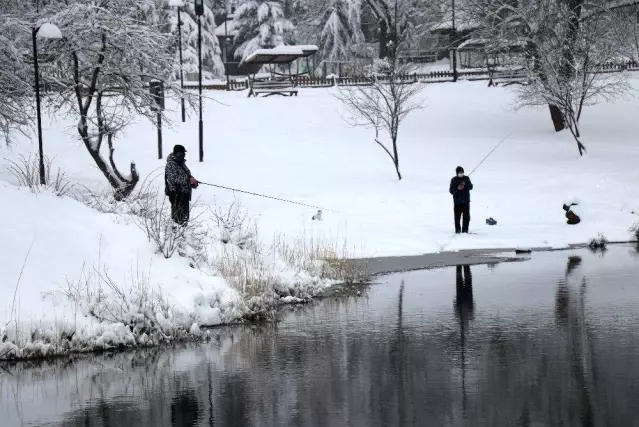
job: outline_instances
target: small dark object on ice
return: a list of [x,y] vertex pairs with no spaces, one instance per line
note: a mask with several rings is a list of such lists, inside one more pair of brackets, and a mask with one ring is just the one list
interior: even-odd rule
[[577,203],[573,203],[569,205],[564,204],[562,208],[566,211],[567,224],[571,225],[575,225],[579,223],[580,223],[581,220],[579,216],[574,213],[570,208],[575,205],[577,205]]
[[532,250],[530,249],[516,249],[515,252],[517,254],[528,254],[532,253]]
[[312,216],[312,220],[322,221],[322,210],[318,210],[316,214]]
[[493,226],[491,225],[496,225],[497,223],[497,221],[491,217],[487,219],[486,220],[486,224],[490,225]]
[[589,243],[589,248],[592,250],[603,250],[607,249],[608,240],[606,238],[603,234],[599,233],[597,237],[593,238]]

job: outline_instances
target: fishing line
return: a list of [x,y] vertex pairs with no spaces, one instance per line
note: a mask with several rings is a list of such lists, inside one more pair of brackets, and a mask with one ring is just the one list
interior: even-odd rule
[[489,156],[511,136],[513,132],[511,132],[498,143],[482,160],[468,175],[469,176],[475,171],[483,164],[485,160],[487,160]]
[[331,212],[340,213],[337,211],[303,203],[285,199],[247,191],[242,190],[209,183],[198,181],[200,184],[217,188],[230,191],[237,192],[250,195],[269,199],[292,204],[308,207],[321,210]]

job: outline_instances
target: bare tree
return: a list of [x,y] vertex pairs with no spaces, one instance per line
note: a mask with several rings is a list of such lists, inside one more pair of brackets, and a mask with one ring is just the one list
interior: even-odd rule
[[32,109],[31,95],[33,91],[31,86],[28,72],[31,68],[21,53],[20,46],[27,42],[30,33],[26,24],[19,16],[18,3],[13,0],[5,0],[0,6],[0,138],[4,137],[8,144],[11,130],[26,131],[32,121],[30,113]]
[[473,0],[468,7],[472,12],[470,16],[482,21],[482,27],[476,36],[487,41],[486,46],[488,50],[502,51],[507,49],[520,51],[521,55],[515,61],[525,72],[525,83],[516,87],[520,106],[548,105],[556,132],[568,128],[576,141],[580,156],[584,151],[579,124],[584,106],[610,99],[626,91],[628,87],[624,74],[610,74],[600,73],[602,65],[614,59],[619,55],[620,49],[611,36],[614,24],[604,2],[597,5],[580,0]]
[[[154,81],[164,82],[165,95],[178,97],[181,90],[171,77],[174,61],[171,46],[174,42],[169,34],[162,32],[160,28],[144,20],[145,8],[153,7],[153,1],[131,2],[127,0],[105,0],[95,1],[71,0],[63,2],[55,1],[39,12],[60,28],[64,36],[62,41],[50,42],[49,51],[57,51],[58,55],[53,62],[57,65],[55,71],[44,76],[61,88],[57,101],[60,109],[78,117],[77,130],[89,153],[114,190],[115,198],[124,199],[132,192],[139,180],[139,175],[132,161],[128,175],[123,173],[116,164],[114,158],[116,135],[131,121],[143,116],[156,123],[156,98],[149,92],[149,82]],[[189,100],[193,99],[187,94],[183,94]],[[106,147],[107,157],[102,152]]]
[[[401,180],[400,163],[398,145],[399,126],[411,111],[421,108],[421,104],[417,97],[423,86],[412,79],[406,80],[410,70],[409,65],[401,65],[396,61],[378,60],[365,70],[369,80],[369,85],[340,87],[337,97],[347,108],[350,113],[350,120],[351,125],[371,127],[375,130],[375,143],[379,145],[392,160],[398,179]],[[385,143],[379,131],[384,131],[390,141]]]

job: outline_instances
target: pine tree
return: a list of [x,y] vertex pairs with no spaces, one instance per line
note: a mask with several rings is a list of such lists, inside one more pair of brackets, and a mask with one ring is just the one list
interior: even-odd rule
[[[224,66],[218,39],[215,35],[215,24],[213,11],[205,4],[202,18],[202,57],[203,79],[209,79],[224,76]],[[182,22],[182,33],[183,65],[185,74],[198,74],[198,33],[197,16],[195,13],[194,4],[190,2],[183,9],[181,14]],[[176,59],[178,58],[179,52],[177,52],[177,33],[178,29],[177,14],[175,10],[171,15],[170,21],[171,25],[171,33],[175,34],[176,46]],[[179,62],[176,60],[176,73],[179,73]]]
[[320,54],[323,60],[345,60],[351,56],[351,45],[364,41],[361,29],[361,0],[334,0],[326,11],[322,20],[320,39],[319,43],[320,47]]
[[[202,18],[202,57],[203,79],[209,79],[224,76],[224,68],[218,40],[215,34],[214,12],[205,4],[204,8],[205,12]],[[169,6],[167,0],[154,0],[145,2],[143,9],[145,21],[154,26],[163,33],[171,33],[174,37],[175,43],[172,47],[175,52],[175,77],[179,76],[178,28],[177,13],[176,9]],[[182,20],[182,41],[184,73],[197,76],[198,71],[198,37],[197,16],[192,2],[185,2],[186,6],[182,10],[181,16]]]
[[294,27],[292,23],[284,17],[282,5],[281,1],[245,0],[239,6],[235,13],[238,32],[234,40],[236,48],[236,57],[243,59],[258,49],[275,47],[284,44],[290,44],[293,40],[293,34]]

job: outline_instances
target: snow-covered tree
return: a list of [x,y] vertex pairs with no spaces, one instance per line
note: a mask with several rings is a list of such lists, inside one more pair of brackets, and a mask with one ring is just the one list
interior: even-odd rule
[[239,6],[235,13],[236,26],[238,31],[234,41],[235,46],[237,46],[235,54],[237,58],[243,59],[258,49],[275,47],[280,45],[292,43],[292,38],[294,27],[292,23],[284,17],[281,1],[245,0],[238,5]]
[[359,43],[363,41],[363,35],[361,29],[361,0],[334,0],[328,7],[325,12],[322,21],[319,44],[320,50],[320,55],[323,60],[345,60],[351,57],[351,47],[355,44]]
[[368,7],[379,27],[379,59],[390,58],[392,62],[401,52],[405,51],[414,45],[419,37],[427,32],[428,26],[428,8],[432,6],[432,0],[363,0],[364,4]]
[[[202,56],[203,78],[208,79],[215,77],[220,77],[224,75],[224,66],[221,55],[221,51],[218,39],[215,35],[215,16],[212,10],[205,4],[202,18]],[[193,3],[188,3],[184,10],[186,13],[181,14],[183,22],[182,25],[184,71],[187,73],[198,73],[198,32],[197,17]],[[172,21],[172,33],[177,35],[177,17],[174,13]]]
[[33,90],[32,81],[33,67],[25,62],[24,49],[29,44],[31,34],[30,27],[20,18],[17,2],[10,0],[0,6],[0,138],[4,138],[8,143],[11,130],[18,130],[25,131],[32,120],[32,96]]
[[537,105],[548,105],[556,131],[568,127],[577,143],[579,153],[583,154],[585,147],[582,142],[579,123],[584,107],[617,96],[628,90],[625,74],[611,74],[599,73],[601,66],[617,58],[620,53],[619,46],[611,35],[615,24],[612,16],[606,9],[606,1],[595,0],[588,3],[584,0],[477,0],[472,4],[474,16],[482,21],[482,27],[476,36],[487,41],[487,49],[497,51],[517,49],[521,54],[517,62],[526,74],[524,84],[515,86],[521,106]]
[[[213,11],[205,4],[202,18],[202,67],[204,80],[224,76],[224,68],[218,39],[215,35],[215,19]],[[187,2],[181,13],[182,25],[182,40],[184,73],[197,75],[199,69],[198,62],[198,25],[193,2]],[[177,10],[169,6],[167,0],[154,0],[148,4],[145,13],[145,20],[162,32],[171,33],[175,43],[172,47],[175,54],[175,76],[179,75],[178,29]]]
[[115,163],[115,139],[119,131],[131,121],[142,116],[156,122],[156,101],[149,91],[149,81],[164,81],[166,97],[183,95],[189,100],[194,99],[189,93],[182,94],[172,78],[172,69],[175,61],[171,46],[174,42],[172,35],[161,31],[144,19],[144,7],[149,7],[154,0],[144,0],[133,3],[128,0],[65,0],[53,2],[44,10],[41,6],[40,13],[61,29],[65,39],[48,42],[47,51],[56,53],[54,61],[57,65],[56,82],[62,89],[53,100],[61,110],[78,117],[77,130],[86,148],[97,166],[113,188],[116,197],[123,198],[129,195],[140,179],[133,161],[128,174],[122,173]]

